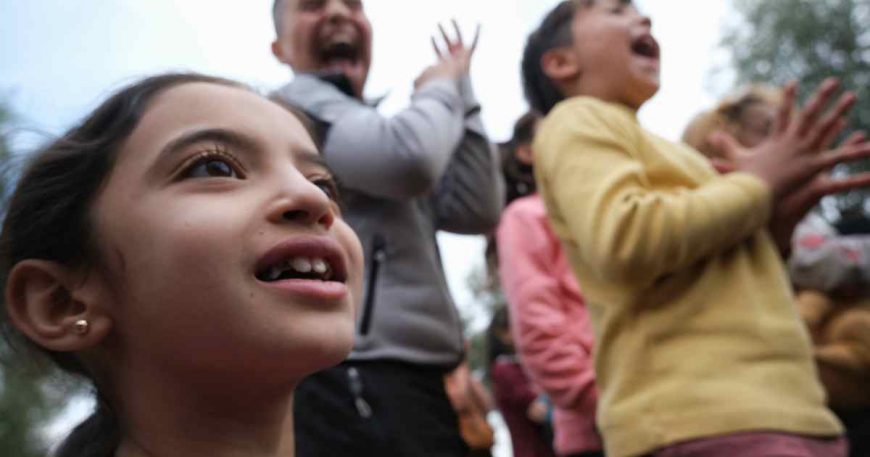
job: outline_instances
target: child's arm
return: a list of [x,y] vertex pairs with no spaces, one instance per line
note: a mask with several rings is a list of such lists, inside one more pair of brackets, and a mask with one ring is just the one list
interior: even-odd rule
[[572,410],[594,411],[598,396],[596,387],[592,356],[589,349],[578,343],[578,330],[591,333],[591,329],[580,329],[565,311],[566,306],[583,306],[582,302],[565,304],[565,297],[558,279],[554,276],[552,251],[559,248],[559,243],[538,218],[513,204],[504,214],[497,233],[500,275],[506,299],[511,306],[512,320],[517,350],[529,375],[550,397],[560,407]]
[[553,113],[543,125],[535,145],[539,182],[549,200],[548,207],[556,221],[554,229],[569,231],[561,234],[602,279],[636,283],[650,282],[731,247],[744,240],[766,224],[770,208],[769,189],[759,180],[742,172],[716,178],[694,189],[676,186],[666,187],[654,185],[639,152],[646,141],[641,129],[629,114],[581,101],[567,105]]

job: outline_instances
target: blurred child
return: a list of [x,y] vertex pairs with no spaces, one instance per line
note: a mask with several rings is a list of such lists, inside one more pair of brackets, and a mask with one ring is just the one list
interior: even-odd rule
[[286,457],[294,455],[292,408],[294,388],[303,376],[342,361],[353,343],[354,309],[361,290],[362,252],[358,239],[341,218],[334,183],[300,117],[232,81],[190,74],[168,74],[144,79],[115,93],[77,126],[34,156],[16,187],[0,236],[0,263],[4,281],[8,331],[42,350],[65,370],[91,379],[97,394],[97,410],[70,434],[56,454],[61,457],[200,456]]
[[[543,202],[537,193],[512,201],[503,213],[497,234],[500,276],[506,299],[511,308],[513,334],[526,371],[532,379],[549,397],[555,405],[553,422],[555,450],[562,456],[590,456],[601,455],[602,444],[595,425],[596,406],[598,397],[592,360],[593,336],[585,303],[558,238],[552,231]],[[540,118],[526,115],[519,120],[515,129],[515,155],[512,160],[519,163],[531,173],[533,154],[531,145],[534,129]],[[517,135],[528,130],[529,136]]]
[[489,371],[496,403],[509,429],[514,457],[550,457],[554,455],[546,434],[547,406],[539,393],[535,391],[525,374],[522,365],[515,354],[511,332],[508,308],[501,307],[495,312],[487,332],[487,339],[489,358]]
[[[811,213],[795,229],[789,260],[789,276],[797,291],[796,301],[798,310],[813,338],[815,358],[828,403],[844,423],[849,440],[851,456],[860,457],[870,454],[870,339],[870,240],[868,235],[841,236],[821,215]],[[727,131],[743,145],[749,147],[759,144],[769,135],[781,97],[779,90],[759,85],[752,85],[740,90],[736,95],[727,97],[713,110],[706,111],[695,117],[684,132],[683,139],[721,167],[729,166],[723,153],[711,140],[716,131]]]
[[[494,430],[487,420],[487,415],[494,407],[494,400],[478,378],[473,375],[466,357],[454,370],[444,376],[445,390],[458,419],[460,434],[468,449],[466,457],[491,457],[491,450],[495,442]],[[466,340],[466,354],[470,346]]]
[[600,394],[598,421],[608,456],[774,456],[793,449],[794,456],[845,456],[841,425],[825,405],[823,391],[816,378],[810,342],[796,314],[780,251],[786,250],[795,224],[822,195],[870,183],[870,176],[863,175],[836,182],[820,178],[824,170],[837,163],[870,154],[868,144],[849,145],[822,155],[844,124],[843,117],[856,99],[846,93],[831,109],[824,109],[838,85],[828,80],[795,117],[791,114],[796,86],[788,86],[771,135],[757,147],[746,151],[725,133],[716,137],[736,171],[721,177],[697,151],[652,135],[639,125],[635,112],[659,90],[659,47],[651,32],[651,20],[640,14],[628,0],[563,1],[545,19],[529,38],[522,63],[526,93],[533,107],[547,114],[534,143],[537,183],[552,222],[585,295],[596,336],[595,372]]

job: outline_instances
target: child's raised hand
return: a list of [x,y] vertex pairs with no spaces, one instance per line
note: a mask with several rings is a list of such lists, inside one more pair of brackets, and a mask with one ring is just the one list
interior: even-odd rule
[[795,83],[788,84],[784,91],[784,100],[779,110],[773,133],[756,148],[747,149],[739,145],[734,138],[722,132],[715,134],[713,139],[738,171],[744,171],[755,175],[770,185],[775,199],[781,198],[795,187],[800,186],[811,180],[820,172],[838,163],[851,160],[844,151],[835,150],[830,154],[819,154],[829,148],[832,141],[845,127],[844,117],[856,101],[854,93],[844,93],[834,106],[822,113],[839,85],[835,79],[829,79],[822,83],[808,103],[794,116],[792,112],[797,88]]
[[848,92],[843,94],[831,108],[825,109],[839,85],[835,79],[829,79],[822,83],[801,111],[793,115],[793,107],[798,86],[792,82],[785,87],[783,101],[778,112],[774,130],[769,138],[757,147],[750,149],[744,148],[731,136],[723,132],[717,132],[712,138],[732,165],[732,170],[751,173],[766,182],[772,190],[774,201],[774,208],[770,226],[775,240],[782,251],[787,252],[795,225],[824,196],[870,185],[870,176],[863,174],[840,180],[831,179],[827,172],[836,165],[870,156],[870,143],[866,142],[862,134],[852,136],[835,149],[830,149],[834,140],[846,126],[845,116],[856,101],[855,94]]
[[[788,253],[790,249],[792,235],[797,225],[814,206],[825,196],[839,193],[857,188],[870,186],[870,173],[863,173],[839,179],[834,179],[826,172],[820,172],[806,184],[798,187],[780,200],[774,209],[770,225],[771,233],[781,252]],[[829,161],[832,166],[843,161],[847,161],[870,156],[870,145],[863,132],[856,132],[844,141],[837,149],[822,153],[823,159]],[[845,156],[846,160],[837,160]]]

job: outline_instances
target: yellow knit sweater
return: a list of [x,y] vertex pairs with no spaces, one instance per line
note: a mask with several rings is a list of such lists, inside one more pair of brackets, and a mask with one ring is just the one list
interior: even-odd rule
[[596,336],[596,371],[601,394],[597,419],[610,457],[639,455],[676,442],[743,431],[777,431],[818,436],[835,436],[842,433],[840,424],[828,409],[814,369],[810,341],[798,317],[782,260],[766,230],[770,209],[769,187],[754,177],[739,172],[720,177],[701,155],[685,145],[672,143],[645,131],[629,108],[580,96],[560,103],[541,125],[535,143],[537,180],[556,232],[560,236],[589,305]]

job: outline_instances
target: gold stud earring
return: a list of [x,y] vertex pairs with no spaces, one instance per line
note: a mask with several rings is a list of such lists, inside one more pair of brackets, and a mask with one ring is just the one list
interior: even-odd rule
[[84,319],[78,319],[74,324],[74,330],[77,334],[82,335],[86,334],[89,329],[89,322]]

